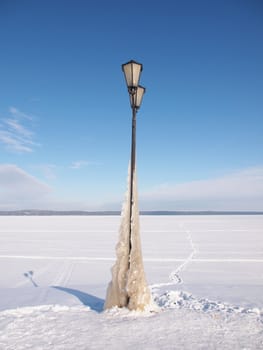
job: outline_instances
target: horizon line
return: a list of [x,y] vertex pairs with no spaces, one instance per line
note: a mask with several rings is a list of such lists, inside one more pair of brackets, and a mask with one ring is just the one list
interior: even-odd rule
[[[72,216],[76,215],[87,216],[112,216],[117,216],[121,215],[121,210],[60,210],[38,209],[20,209],[16,210],[0,210],[0,216],[49,216],[56,215],[61,216],[65,215]],[[139,215],[155,215],[159,216],[164,215],[170,216],[168,215],[263,215],[263,211],[257,210],[141,210]]]

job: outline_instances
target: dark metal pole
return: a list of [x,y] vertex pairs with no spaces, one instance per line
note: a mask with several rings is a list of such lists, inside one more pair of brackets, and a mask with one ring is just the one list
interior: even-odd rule
[[[134,175],[135,171],[136,164],[136,113],[137,111],[135,105],[135,96],[134,94],[130,97],[132,97],[132,133],[131,150],[131,154],[130,175],[130,207],[129,228],[129,254],[128,267],[128,271],[130,268],[131,258],[130,253],[131,255],[132,243],[132,219],[133,211],[132,209],[134,201],[133,196],[134,193],[133,188]],[[129,303],[130,298],[128,294],[127,299],[127,306]]]
[[[132,248],[132,219],[133,211],[132,213],[132,208],[134,200],[133,197],[134,193],[133,188],[134,176],[136,164],[136,112],[137,112],[134,100],[135,98],[135,94],[133,94],[132,97],[132,135],[131,148],[131,152],[130,179],[130,213],[129,234],[129,256]],[[130,262],[129,260],[129,264],[130,266]]]

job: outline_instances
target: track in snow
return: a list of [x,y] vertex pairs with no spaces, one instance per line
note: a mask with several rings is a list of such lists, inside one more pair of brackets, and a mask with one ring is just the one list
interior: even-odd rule
[[65,262],[60,270],[57,275],[53,282],[53,286],[67,286],[70,281],[72,275],[75,267],[75,262],[73,261],[67,260],[69,261],[65,261]]
[[185,229],[183,224],[180,224],[181,228],[185,231],[187,240],[188,240],[190,245],[191,251],[189,255],[176,269],[176,270],[171,273],[169,277],[170,281],[174,282],[174,284],[180,283],[184,282],[183,281],[179,273],[192,261],[194,256],[197,252],[197,250],[194,243],[192,238],[191,231]]
[[169,277],[170,282],[165,283],[155,284],[150,287],[153,289],[157,289],[161,288],[165,286],[169,286],[183,283],[182,277],[180,276],[180,272],[188,265],[195,260],[192,259],[197,252],[197,249],[194,243],[192,238],[191,231],[184,228],[184,224],[179,225],[186,234],[186,239],[188,240],[190,247],[191,250],[189,255],[188,255],[186,259],[182,260],[179,260],[183,262],[173,271],[171,273]]

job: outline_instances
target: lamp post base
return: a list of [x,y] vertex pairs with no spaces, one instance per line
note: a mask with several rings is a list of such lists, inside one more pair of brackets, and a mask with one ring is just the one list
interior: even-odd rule
[[[134,172],[133,182],[133,186],[132,217],[130,222],[130,191],[131,171],[129,171],[128,189],[122,210],[121,223],[119,233],[119,240],[116,247],[116,252],[117,258],[112,270],[112,280],[108,287],[104,309],[108,309],[115,306],[120,307],[126,307],[131,310],[138,310],[143,311],[147,306],[151,304],[151,294],[146,281],[142,256],[140,234],[137,189],[136,172]],[[130,240],[131,238],[131,251],[129,248]],[[130,234],[130,223],[131,225],[131,237]]]

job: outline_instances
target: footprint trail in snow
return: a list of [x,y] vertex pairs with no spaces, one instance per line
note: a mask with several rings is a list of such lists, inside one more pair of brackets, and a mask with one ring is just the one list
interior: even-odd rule
[[190,253],[184,261],[173,271],[170,273],[169,278],[170,282],[157,284],[151,285],[151,289],[154,290],[159,289],[166,286],[170,286],[183,283],[183,280],[181,276],[180,277],[180,272],[184,270],[186,266],[190,264],[193,259],[193,258],[197,252],[197,249],[194,243],[192,238],[191,231],[186,229],[185,230],[184,224],[180,224],[180,227],[186,235],[186,239],[188,240],[191,250]]

